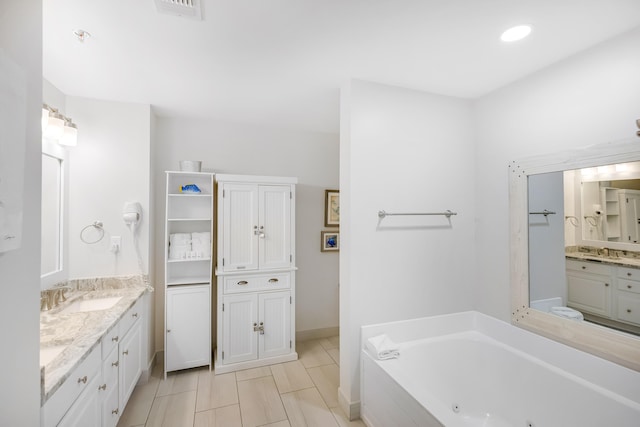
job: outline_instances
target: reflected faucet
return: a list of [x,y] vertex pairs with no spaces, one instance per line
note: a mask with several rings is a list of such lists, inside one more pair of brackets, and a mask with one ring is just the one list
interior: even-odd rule
[[58,286],[60,287],[55,287],[41,291],[40,306],[40,311],[49,310],[58,306],[62,302],[67,300],[65,293],[66,290],[71,290],[71,287],[67,286]]

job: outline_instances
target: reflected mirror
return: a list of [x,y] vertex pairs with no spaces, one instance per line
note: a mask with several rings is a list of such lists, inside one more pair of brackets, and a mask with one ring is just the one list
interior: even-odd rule
[[43,141],[42,164],[41,227],[41,288],[43,289],[65,280],[64,255],[64,240],[63,236],[64,224],[64,178],[65,162],[64,149]]
[[640,203],[640,147],[636,139],[590,147],[584,149],[526,159],[510,164],[510,199],[512,323],[529,330],[639,371],[640,367],[640,228],[638,211]]

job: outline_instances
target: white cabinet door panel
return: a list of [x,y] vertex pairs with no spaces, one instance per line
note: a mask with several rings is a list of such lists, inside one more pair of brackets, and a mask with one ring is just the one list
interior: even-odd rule
[[258,269],[258,224],[259,220],[258,209],[258,185],[236,184],[223,184],[223,209],[224,225],[222,238],[223,242],[224,264],[223,271],[252,270]]
[[210,364],[210,317],[209,313],[210,301],[210,289],[208,285],[200,286],[184,286],[167,289],[166,314],[166,371],[172,371]]
[[591,277],[576,275],[567,275],[568,289],[568,305],[579,310],[607,317],[611,316],[610,299],[611,288],[607,278],[596,276]]
[[119,345],[119,356],[120,360],[119,369],[119,407],[124,408],[136,385],[142,371],[142,345],[141,324],[144,322],[138,321],[131,328]]
[[259,186],[259,199],[260,213],[259,224],[261,232],[259,242],[259,265],[261,269],[270,269],[285,268],[290,266],[290,262],[291,248],[290,244],[291,240],[290,230],[291,226],[291,191],[290,186]]
[[290,317],[291,313],[290,294],[289,290],[288,291],[276,292],[264,293],[259,295],[259,322],[262,322],[264,327],[264,333],[259,335],[259,354],[260,358],[264,358],[287,354],[291,351],[290,337]]
[[257,332],[254,329],[258,322],[257,315],[257,306],[258,298],[256,294],[240,294],[224,297],[223,322],[223,350],[224,354],[223,359],[224,364],[240,362],[257,359],[258,353],[256,336]]

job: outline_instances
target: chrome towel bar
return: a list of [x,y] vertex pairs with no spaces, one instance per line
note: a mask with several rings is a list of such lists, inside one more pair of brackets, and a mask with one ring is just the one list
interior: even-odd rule
[[445,216],[449,218],[453,215],[457,215],[457,213],[452,211],[448,210],[444,212],[430,213],[389,213],[381,209],[378,213],[378,218],[382,219],[388,216]]

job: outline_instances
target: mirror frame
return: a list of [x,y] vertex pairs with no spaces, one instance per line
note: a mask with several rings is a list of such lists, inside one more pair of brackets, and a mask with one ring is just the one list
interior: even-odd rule
[[579,149],[552,154],[527,158],[509,163],[510,257],[510,268],[512,311],[512,324],[538,334],[640,372],[640,338],[608,328],[585,322],[577,322],[529,308],[528,228],[529,224],[528,201],[528,179],[530,175],[591,167],[607,164],[621,163],[640,160],[640,141],[635,140],[622,141],[595,145]]

